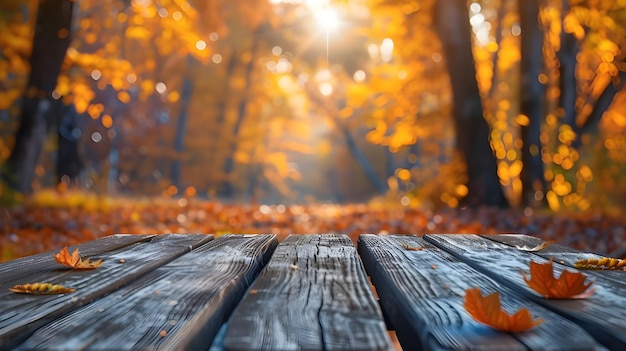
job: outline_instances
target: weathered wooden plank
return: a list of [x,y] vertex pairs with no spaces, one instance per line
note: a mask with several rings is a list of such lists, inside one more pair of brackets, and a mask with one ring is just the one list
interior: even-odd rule
[[[580,327],[537,305],[521,298],[510,290],[447,253],[418,237],[402,235],[360,235],[358,249],[366,269],[370,275],[379,295],[383,309],[395,329],[404,350],[459,350],[468,349],[513,350],[557,350],[596,349],[600,346]],[[463,304],[466,289],[479,287],[483,294],[499,291],[504,308],[510,312],[526,306],[535,316],[540,315],[545,322],[529,332],[512,334],[499,332],[475,322],[465,311]],[[424,248],[420,250],[410,250],[406,248]]]
[[353,244],[346,235],[322,235],[291,235],[281,242],[270,261],[229,319],[223,347],[227,350],[385,350],[392,347],[381,313]]
[[[36,270],[26,272],[19,278],[3,279],[0,283],[0,350],[10,349],[25,339],[38,328],[54,319],[115,290],[200,245],[213,239],[211,235],[195,234],[191,235],[156,235],[148,241],[142,241],[110,251],[105,251],[91,258],[105,260],[101,267],[95,270],[82,271],[70,269],[51,261],[45,268],[35,264]],[[8,289],[14,285],[35,282],[49,282],[77,289],[73,293],[61,295],[31,295],[11,293]]]
[[[546,263],[546,259],[532,253],[518,250],[497,242],[480,236],[455,234],[451,235],[432,235],[428,234],[424,238],[480,271],[512,289],[531,300],[575,322],[592,335],[601,343],[610,349],[621,350],[626,349],[626,290],[620,286],[603,279],[595,279],[596,292],[590,297],[586,299],[574,299],[564,300],[546,299],[540,296],[527,286],[523,280],[520,271],[529,272],[529,264],[531,260],[540,263]],[[559,276],[564,269],[575,270],[555,262],[554,264],[555,276]]]
[[[533,254],[549,259],[552,257],[554,261],[573,268],[575,263],[580,259],[600,259],[602,256],[592,253],[584,252],[565,246],[556,243],[552,243],[544,249],[538,251],[534,251]],[[523,247],[533,247],[546,242],[539,238],[521,234],[494,234],[492,235],[481,235],[482,237],[505,244],[514,248]],[[585,274],[592,276],[597,279],[602,279],[610,281],[613,284],[619,285],[626,290],[626,272],[621,270],[584,270]]]
[[[57,250],[20,258],[8,262],[0,263],[0,280],[7,281],[19,278],[25,278],[25,275],[34,272],[38,272],[47,269],[55,264],[52,256],[59,251]],[[117,234],[100,238],[100,239],[68,247],[68,250],[72,251],[78,248],[82,257],[89,257],[101,254],[107,251],[115,250],[138,242],[150,240],[155,235],[145,235]]]
[[177,349],[195,350],[208,349],[214,336],[230,314],[273,251],[277,244],[276,235],[226,235],[206,244],[151,272],[127,286],[48,324],[33,334],[19,349],[24,350],[44,349],[49,350],[81,349],[98,350],[125,350],[148,349],[170,350]]

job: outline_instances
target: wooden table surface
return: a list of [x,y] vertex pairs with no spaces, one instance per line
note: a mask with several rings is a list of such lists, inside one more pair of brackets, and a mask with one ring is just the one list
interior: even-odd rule
[[[430,234],[422,236],[362,234],[356,246],[345,234],[291,235],[281,242],[273,234],[239,235],[172,234],[168,235],[115,235],[75,246],[83,258],[104,259],[103,266],[93,270],[74,270],[55,263],[52,251],[0,264],[0,350],[134,350],[138,349],[181,350],[393,350],[392,329],[404,350],[626,350],[626,271],[584,270],[596,289],[595,293],[586,299],[553,300],[541,297],[524,283],[520,271],[528,272],[529,262],[545,263],[552,257],[557,275],[563,270],[576,271],[574,264],[578,259],[599,257],[555,244],[535,252],[520,250],[521,245],[534,246],[543,243],[539,238],[523,235],[494,235]],[[523,306],[545,322],[531,330],[519,333],[500,332],[473,320],[463,307],[465,289],[479,287],[484,294],[499,291],[503,306],[509,313]],[[75,289],[72,293],[56,295],[28,295],[8,291],[13,285],[48,281]]]

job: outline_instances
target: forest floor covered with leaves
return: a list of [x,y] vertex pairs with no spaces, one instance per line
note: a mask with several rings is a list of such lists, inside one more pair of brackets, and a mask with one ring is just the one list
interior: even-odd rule
[[60,194],[54,191],[40,193],[20,206],[0,209],[0,262],[83,242],[116,233],[147,233],[154,234],[177,233],[210,233],[218,235],[229,233],[273,233],[278,235],[280,240],[292,233],[346,233],[355,241],[361,233],[408,234],[445,233],[525,233],[579,249],[619,258],[626,256],[626,219],[601,213],[554,214],[515,210],[503,210],[494,208],[429,210],[408,208],[382,201],[365,204],[318,204],[294,205],[232,204],[188,198],[158,198],[146,199],[101,197],[80,193]]

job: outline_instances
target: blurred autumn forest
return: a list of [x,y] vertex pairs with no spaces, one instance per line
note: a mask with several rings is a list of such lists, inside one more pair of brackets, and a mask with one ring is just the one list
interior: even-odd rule
[[78,242],[117,232],[347,232],[354,235],[365,232],[522,232],[559,240],[573,246],[613,254],[626,253],[626,224],[621,218],[626,201],[626,0],[161,0],[0,0],[0,211],[2,260],[46,249],[63,242]]

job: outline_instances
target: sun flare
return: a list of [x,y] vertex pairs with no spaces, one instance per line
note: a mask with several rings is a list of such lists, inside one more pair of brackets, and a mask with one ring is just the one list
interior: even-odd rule
[[327,6],[327,7],[316,8],[312,8],[314,14],[314,18],[315,18],[318,25],[322,30],[327,31],[332,31],[338,28],[340,23],[338,14],[336,10],[332,8]]

